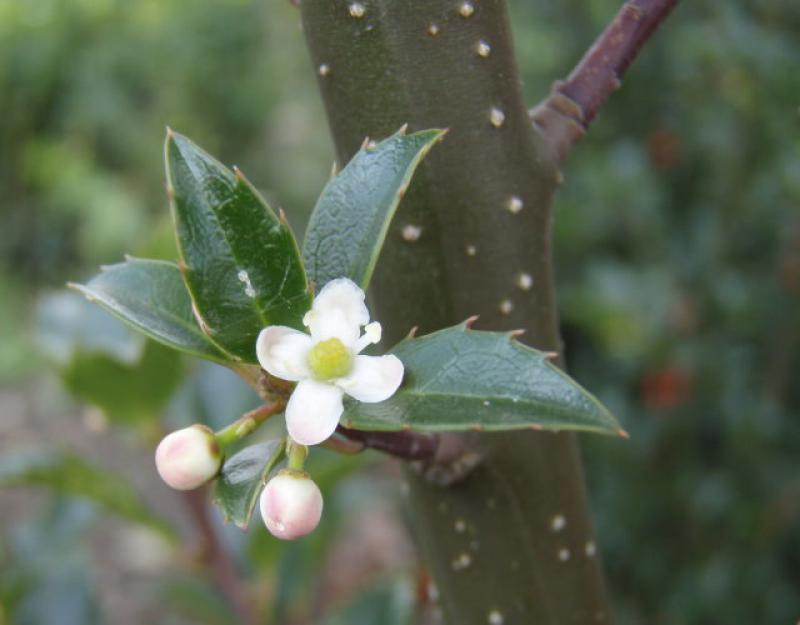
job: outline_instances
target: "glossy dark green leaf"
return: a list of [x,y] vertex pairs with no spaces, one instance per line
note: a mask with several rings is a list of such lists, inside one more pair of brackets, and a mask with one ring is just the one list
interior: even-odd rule
[[140,498],[127,480],[103,467],[93,465],[74,455],[59,452],[40,451],[3,455],[0,459],[0,486],[46,486],[58,492],[87,498],[106,510],[119,516],[155,529],[171,541],[176,539],[175,532],[169,524],[154,514]]
[[129,258],[126,262],[108,266],[85,285],[70,284],[88,298],[141,332],[161,343],[181,351],[219,362],[226,362],[227,358],[201,331],[193,317],[191,301],[178,268],[175,264],[163,261]]
[[445,133],[440,130],[425,130],[408,135],[402,130],[373,147],[363,147],[339,174],[333,177],[325,187],[310,218],[303,247],[303,252],[309,277],[319,289],[332,279],[346,276],[366,290],[370,280],[392,218],[417,166],[430,149]]
[[304,313],[310,308],[310,295],[297,244],[287,222],[276,215],[238,170],[234,173],[182,135],[169,132],[166,143],[167,175],[172,197],[172,207],[185,280],[198,313],[205,323],[203,329],[214,342],[230,354],[247,362],[256,362],[255,347],[256,337],[262,328],[269,325],[285,325],[300,329]]
[[241,528],[246,530],[261,491],[270,473],[282,456],[284,448],[282,440],[276,439],[246,447],[225,461],[215,486],[214,501],[221,509],[227,521],[232,521]]
[[421,337],[405,339],[392,350],[405,364],[404,382],[396,394],[385,402],[373,403],[348,402],[343,420],[349,427],[366,430],[397,430],[405,428],[418,431],[475,430],[497,431],[530,428],[553,430],[581,430],[612,434],[619,433],[619,424],[605,407],[567,375],[549,362],[547,354],[522,345],[509,334],[471,330],[464,324]]

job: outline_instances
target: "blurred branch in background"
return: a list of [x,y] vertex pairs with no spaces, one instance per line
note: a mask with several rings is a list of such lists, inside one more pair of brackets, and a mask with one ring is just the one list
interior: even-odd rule
[[259,621],[247,597],[245,581],[238,571],[227,546],[222,544],[210,515],[208,489],[203,488],[198,490],[188,491],[181,493],[183,500],[201,540],[200,549],[200,557],[208,566],[216,584],[230,603],[238,618],[238,625],[258,625]]
[[534,126],[545,136],[556,159],[563,160],[573,145],[581,138],[599,110],[610,94],[621,86],[621,78],[642,47],[677,4],[678,0],[629,0],[622,7],[613,20],[585,54],[566,80],[555,83],[549,96],[530,111],[530,116]]

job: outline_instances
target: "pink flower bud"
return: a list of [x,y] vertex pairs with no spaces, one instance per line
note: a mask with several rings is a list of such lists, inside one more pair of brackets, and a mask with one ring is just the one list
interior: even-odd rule
[[279,539],[292,540],[310,533],[317,527],[322,514],[323,500],[319,488],[305,472],[286,469],[282,471],[268,482],[260,497],[260,508],[263,519],[269,531]]
[[171,487],[178,490],[190,490],[200,486],[212,478],[218,473],[222,459],[219,447],[211,429],[203,425],[196,424],[167,435],[158,445],[155,455],[156,467],[161,478]]

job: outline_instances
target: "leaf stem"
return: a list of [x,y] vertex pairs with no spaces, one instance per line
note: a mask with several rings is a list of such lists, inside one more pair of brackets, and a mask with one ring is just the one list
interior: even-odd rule
[[241,417],[221,430],[215,433],[215,437],[218,443],[223,450],[232,444],[246,437],[265,421],[272,416],[283,411],[286,405],[286,401],[281,399],[268,404],[263,405],[246,413]]

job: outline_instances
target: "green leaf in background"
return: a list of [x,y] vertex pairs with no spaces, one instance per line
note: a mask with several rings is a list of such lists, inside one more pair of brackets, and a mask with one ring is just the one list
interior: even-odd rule
[[61,625],[102,625],[107,622],[101,612],[96,590],[90,580],[89,572],[84,568],[75,568],[39,579],[36,584],[32,586],[14,609],[12,622],[27,625],[49,625],[57,623]]
[[64,495],[52,496],[46,508],[36,515],[25,514],[18,522],[4,523],[2,541],[2,565],[0,569],[0,623],[20,625],[93,625],[107,622],[105,618],[99,618],[96,584],[90,583],[86,548],[99,517],[91,503]]
[[71,291],[60,291],[43,295],[37,298],[34,329],[34,335],[37,346],[48,359],[60,366],[66,366],[77,350],[90,351],[105,354],[119,361],[132,364],[140,358],[145,340],[142,334],[135,332],[101,308],[90,303],[85,297]]
[[105,510],[124,518],[152,528],[170,541],[175,542],[177,538],[174,530],[167,522],[155,515],[138,496],[131,485],[122,477],[105,468],[90,464],[78,457],[67,453],[47,451],[4,454],[0,459],[0,486],[46,486],[58,492],[86,498],[101,506]]
[[150,340],[126,326],[103,309],[74,293],[62,292],[40,298],[37,306],[36,337],[38,345],[55,366],[67,390],[80,399],[101,409],[110,420],[129,424],[158,418],[182,381],[185,373],[182,357],[177,351]]
[[309,276],[318,289],[330,280],[341,277],[348,277],[366,290],[383,244],[390,222],[418,164],[436,142],[446,133],[441,130],[425,130],[408,135],[402,130],[373,147],[364,146],[339,174],[333,177],[325,187],[310,218],[303,247],[304,258]]
[[[183,617],[176,622],[197,625],[230,625],[241,622],[238,616],[229,603],[212,582],[201,570],[190,576],[185,574],[164,576],[158,582],[158,594],[167,608],[166,612]],[[161,625],[175,622],[171,619],[157,622]]]
[[118,360],[102,352],[76,350],[67,365],[60,368],[59,373],[66,388],[76,397],[101,409],[108,419],[113,422],[132,423],[144,420],[156,420],[183,379],[184,369],[180,354],[153,341],[145,340],[139,361],[131,363]]
[[391,350],[405,365],[404,383],[394,396],[381,403],[348,402],[342,422],[351,428],[389,431],[409,428],[416,431],[475,430],[497,431],[530,428],[553,430],[580,430],[611,434],[620,433],[620,426],[607,409],[566,374],[549,362],[547,354],[522,345],[511,334],[470,330],[466,323],[421,337],[405,339]]
[[415,609],[415,599],[413,590],[408,579],[399,578],[382,580],[347,601],[344,605],[324,619],[320,625],[412,625]]
[[111,313],[146,335],[174,349],[222,363],[226,362],[226,357],[207,338],[200,330],[193,316],[191,300],[178,267],[170,262],[142,259],[129,259],[125,262],[108,266],[85,285],[75,284],[69,285]]
[[239,527],[246,530],[262,488],[269,474],[283,455],[284,448],[282,439],[276,439],[246,447],[225,461],[214,490],[214,501],[222,511],[227,522],[231,520]]
[[310,307],[311,296],[296,241],[287,222],[276,215],[238,170],[234,173],[183,136],[169,131],[165,147],[169,188],[184,277],[196,308],[204,323],[204,330],[214,342],[231,354],[247,362],[256,362],[255,344],[258,333],[264,326],[280,324],[301,329],[303,315]]

